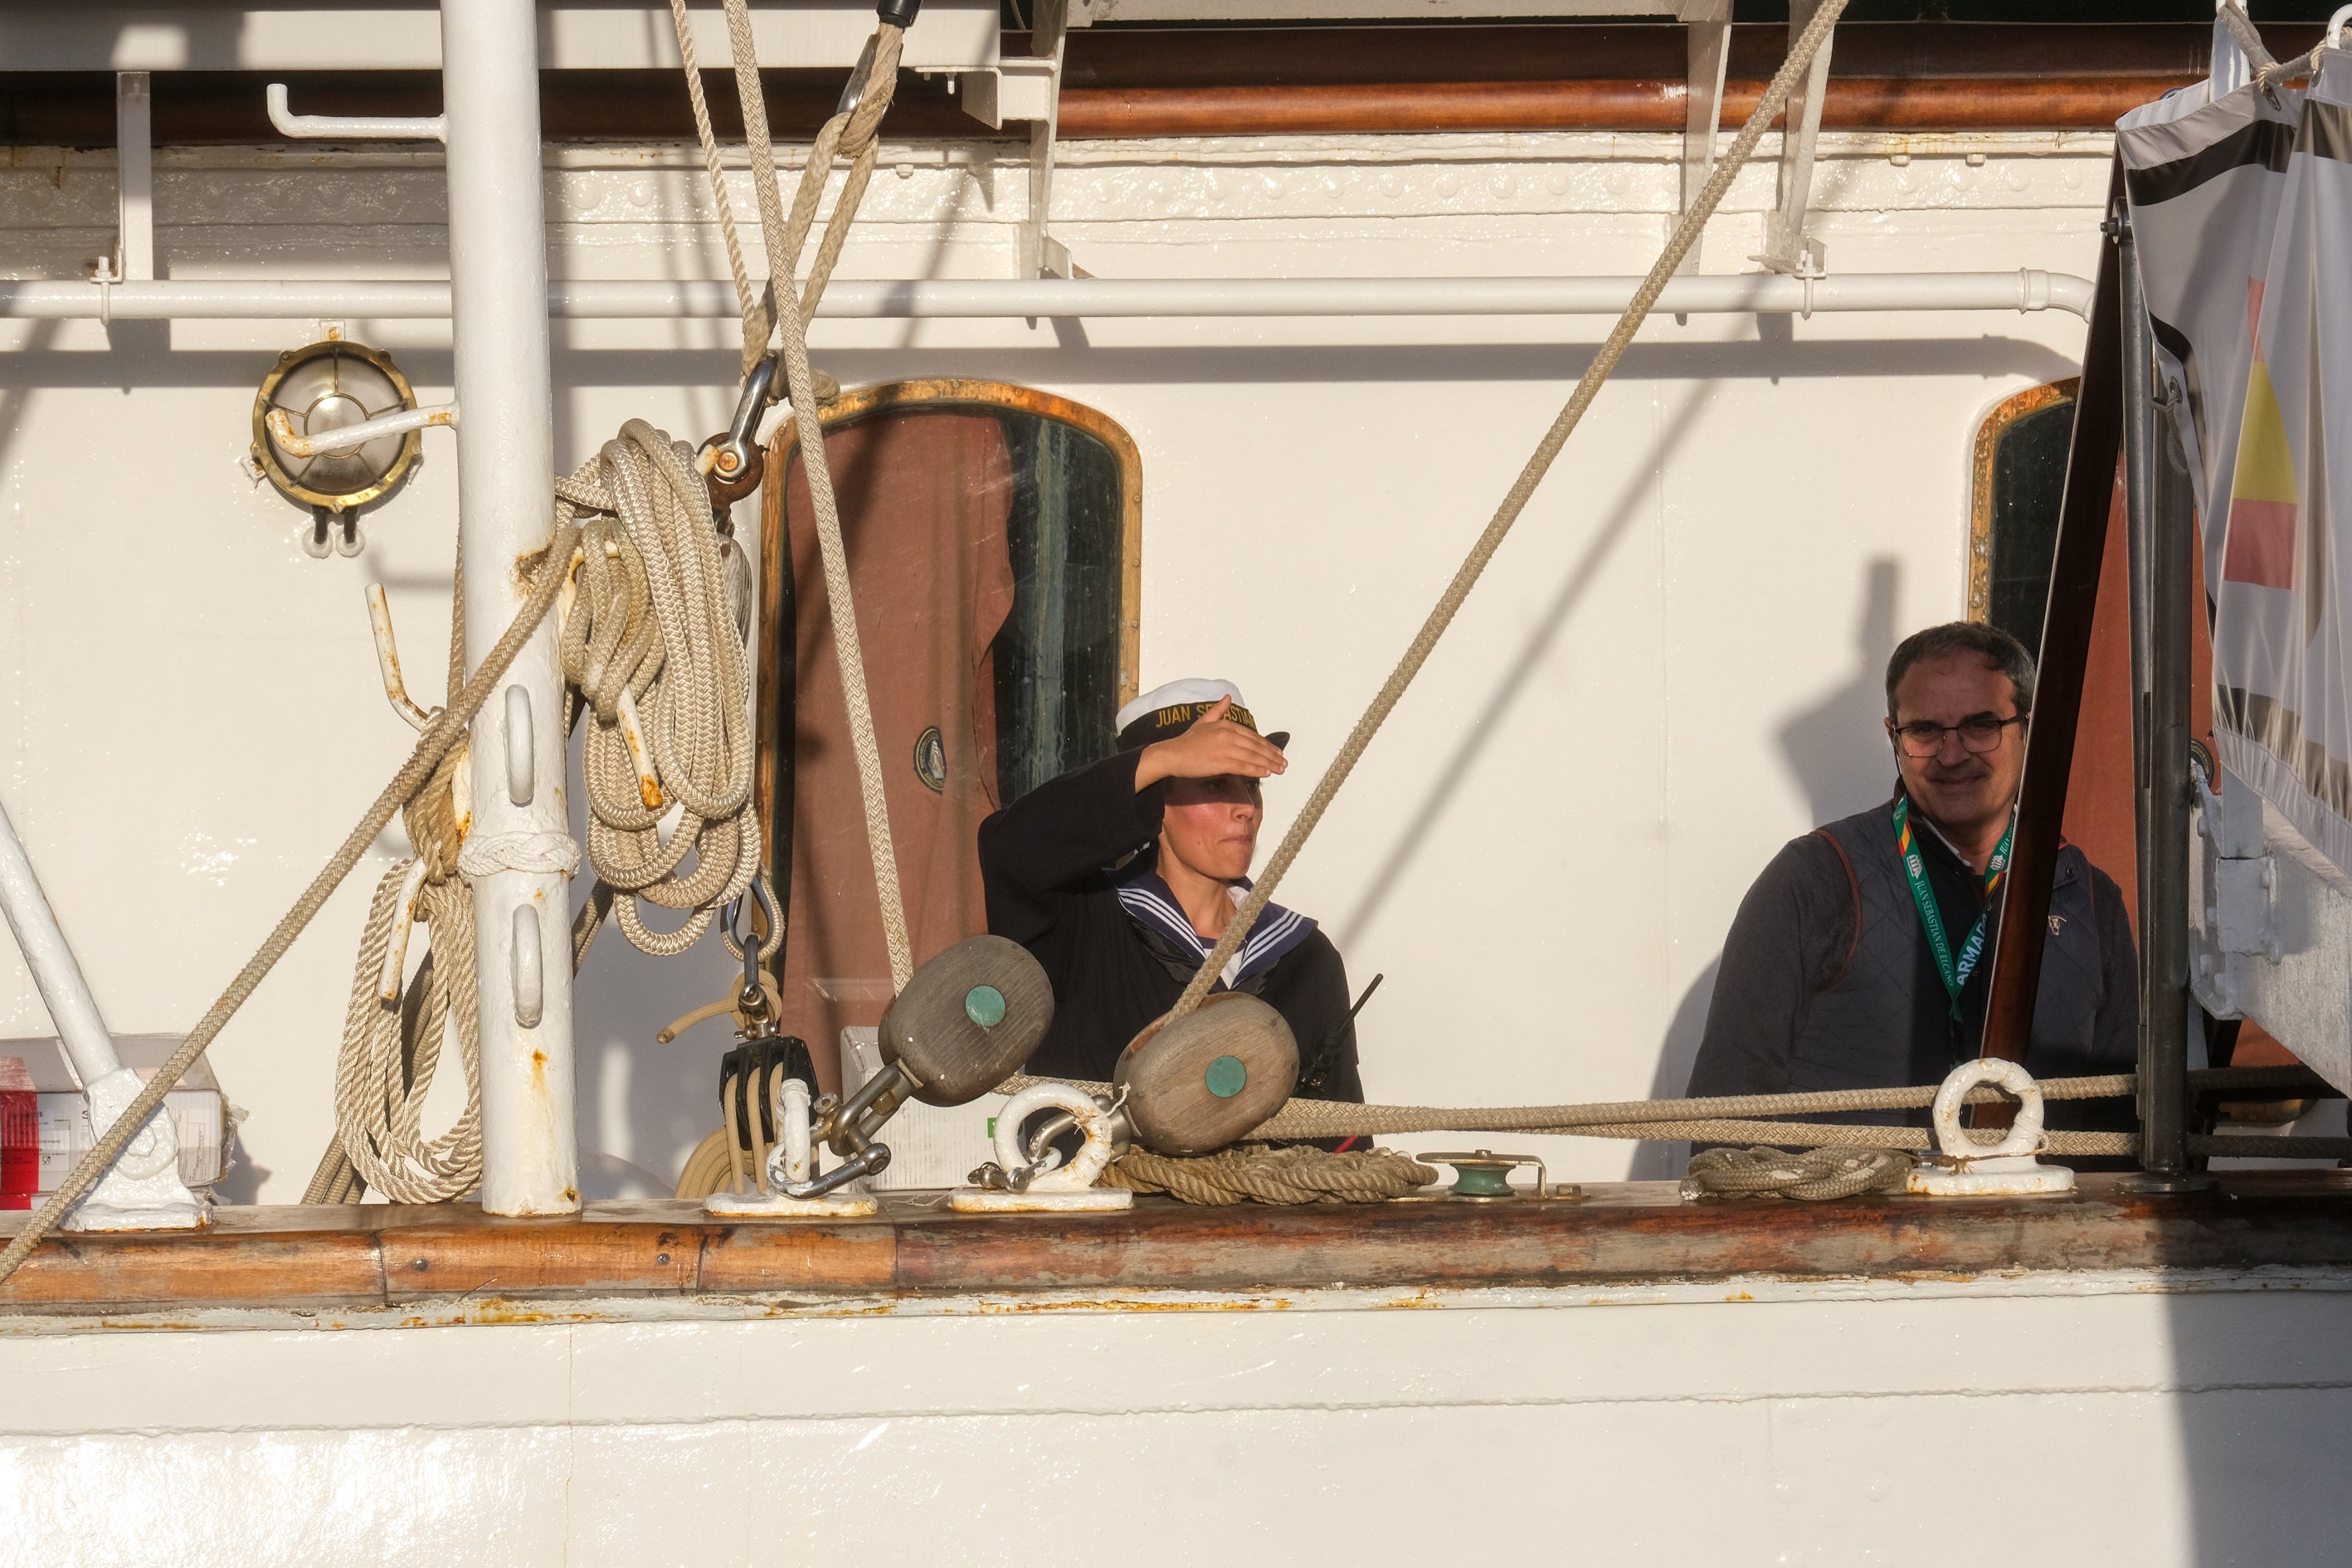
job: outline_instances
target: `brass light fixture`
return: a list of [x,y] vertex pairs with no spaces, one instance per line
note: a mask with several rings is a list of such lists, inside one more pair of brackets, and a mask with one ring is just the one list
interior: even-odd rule
[[379,350],[333,336],[282,354],[258,388],[252,415],[251,465],[282,494],[312,510],[313,529],[304,543],[313,555],[357,555],[362,546],[358,526],[358,510],[395,489],[411,469],[422,449],[421,431],[410,430],[379,437],[350,450],[302,456],[287,448],[269,426],[273,413],[283,413],[286,426],[298,437],[313,437],[417,406],[413,388],[389,355]]

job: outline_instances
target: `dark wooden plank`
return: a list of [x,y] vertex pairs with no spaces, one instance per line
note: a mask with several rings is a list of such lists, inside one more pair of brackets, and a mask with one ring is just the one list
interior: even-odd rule
[[1543,1285],[1770,1275],[1817,1277],[1973,1275],[1997,1271],[2352,1266],[2352,1193],[2334,1184],[2237,1188],[2196,1200],[2137,1198],[2116,1191],[2113,1178],[2091,1177],[2074,1197],[1961,1201],[1893,1197],[1815,1206],[1780,1203],[1626,1204],[1598,1196],[1588,1204],[1392,1205],[1370,1209],[1209,1210],[1146,1205],[1121,1216],[1003,1216],[982,1226],[930,1217],[904,1225],[898,1241],[900,1284],[911,1292],[947,1294],[961,1291]]
[[898,1230],[890,1209],[872,1220],[752,1222],[712,1226],[702,1256],[699,1288],[707,1293],[722,1295],[780,1292],[889,1293],[896,1289]]

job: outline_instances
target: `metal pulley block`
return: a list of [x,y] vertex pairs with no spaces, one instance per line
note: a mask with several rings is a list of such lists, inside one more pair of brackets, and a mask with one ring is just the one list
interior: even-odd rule
[[1298,1078],[1299,1054],[1289,1026],[1273,1006],[1246,993],[1224,992],[1211,995],[1196,1011],[1172,1021],[1164,1017],[1145,1027],[1123,1051],[1114,1069],[1113,1086],[1123,1091],[1137,1141],[1155,1152],[1178,1156],[1211,1153],[1252,1132],[1276,1112],[1291,1094]]
[[[1465,1153],[1449,1152],[1418,1154],[1414,1157],[1426,1163],[1451,1165],[1457,1174],[1450,1189],[1429,1196],[1482,1202],[1527,1198],[1575,1201],[1585,1196],[1581,1188],[1572,1184],[1549,1184],[1543,1161],[1536,1156],[1496,1153],[1486,1149]],[[1531,1190],[1516,1187],[1508,1180],[1512,1170],[1533,1166],[1537,1178]]]
[[820,1135],[837,1154],[855,1159],[866,1152],[883,1123],[910,1097],[936,1106],[961,1106],[981,1097],[1017,1071],[1042,1039],[1055,1016],[1052,987],[1041,965],[1019,944],[995,935],[968,938],[946,949],[919,969],[885,1015],[877,1034],[884,1066],[845,1102],[820,1118]]

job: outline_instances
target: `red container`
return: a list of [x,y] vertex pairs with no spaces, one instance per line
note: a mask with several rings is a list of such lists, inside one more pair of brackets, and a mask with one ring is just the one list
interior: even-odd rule
[[30,1209],[33,1205],[38,1188],[39,1155],[37,1098],[29,1071],[21,1058],[0,1058],[0,1209]]

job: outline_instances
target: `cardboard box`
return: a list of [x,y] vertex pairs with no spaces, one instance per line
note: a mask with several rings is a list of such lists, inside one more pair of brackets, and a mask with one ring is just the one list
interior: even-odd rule
[[[27,1207],[56,1188],[96,1141],[79,1081],[60,1042],[53,1037],[0,1039],[0,1085],[30,1083],[38,1145],[37,1188],[33,1194],[0,1193],[0,1207]],[[231,1130],[228,1107],[206,1060],[200,1058],[164,1101],[178,1141],[181,1177],[192,1189],[208,1189],[226,1173]],[[118,1036],[115,1042],[121,1062],[147,1080],[179,1047],[184,1036]],[[8,1066],[11,1059],[22,1063],[22,1073]]]

